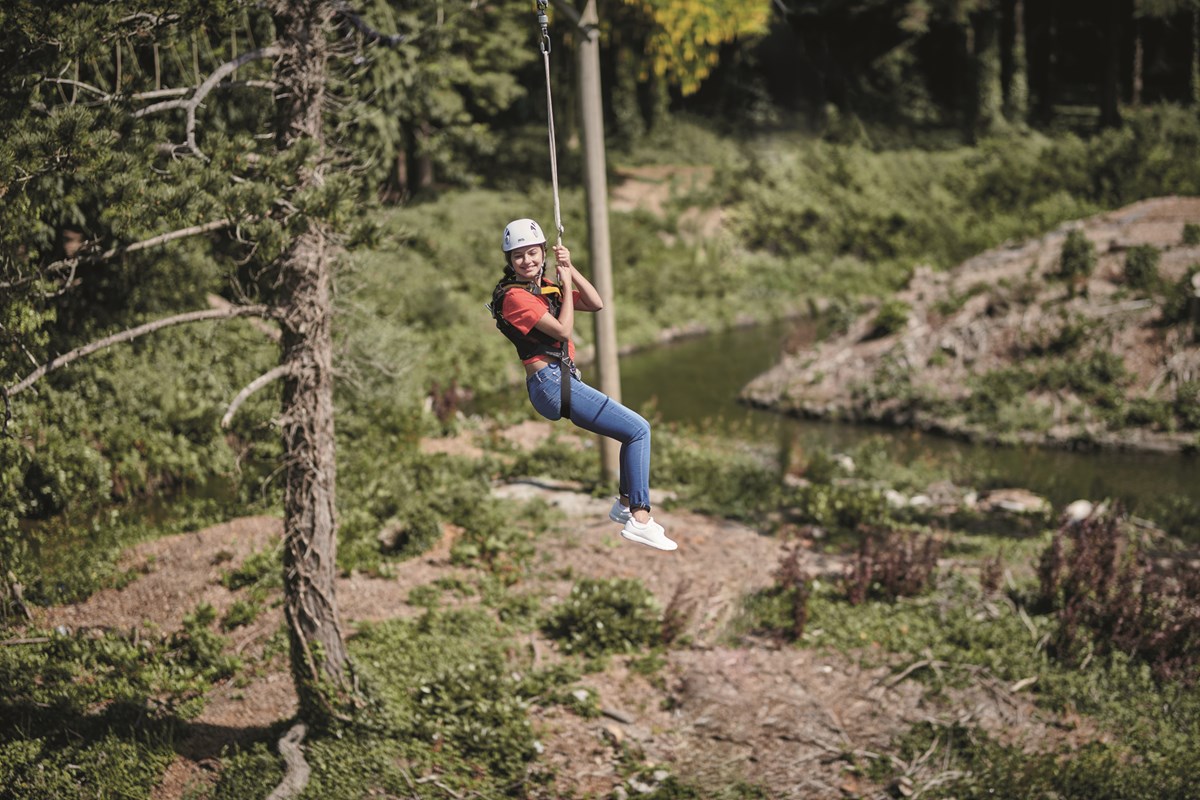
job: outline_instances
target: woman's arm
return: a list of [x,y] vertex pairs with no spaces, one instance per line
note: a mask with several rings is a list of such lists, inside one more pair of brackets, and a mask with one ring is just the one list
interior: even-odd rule
[[[591,312],[600,311],[603,307],[603,301],[599,293],[591,283],[572,264],[569,250],[563,245],[553,245],[553,250],[558,266],[560,284],[564,281],[564,272],[570,272],[574,283],[580,294],[578,310]],[[564,292],[568,291],[564,285]]]

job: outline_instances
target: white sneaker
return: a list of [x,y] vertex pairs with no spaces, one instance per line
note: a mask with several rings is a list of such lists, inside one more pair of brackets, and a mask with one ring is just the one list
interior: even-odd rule
[[630,508],[622,504],[618,497],[614,502],[609,514],[610,520],[617,523],[623,524],[629,520],[632,516]]
[[644,524],[631,517],[625,524],[619,535],[628,540],[647,545],[654,548],[666,551],[672,551],[677,549],[677,543],[666,537],[664,528],[654,521],[652,517]]

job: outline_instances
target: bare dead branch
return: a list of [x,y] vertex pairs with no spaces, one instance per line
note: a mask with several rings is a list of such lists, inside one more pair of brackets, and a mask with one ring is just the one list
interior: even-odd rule
[[278,742],[278,749],[285,762],[286,767],[283,779],[268,796],[267,800],[288,800],[301,794],[308,785],[311,769],[305,760],[302,746],[307,730],[306,724],[297,721]]
[[[87,254],[54,262],[46,267],[47,274],[70,270],[73,276],[75,268],[81,264],[105,261],[116,256],[140,251],[181,239],[227,228],[234,224],[232,220],[222,219],[158,235],[149,239],[127,245],[119,245],[101,253]],[[35,279],[31,276],[17,281],[0,283],[0,288],[9,289],[31,282]]]
[[348,4],[342,2],[337,4],[336,13],[344,18],[365,37],[367,43],[372,44],[378,43],[390,47],[397,47],[409,38],[401,34],[384,34],[370,26],[362,17],[351,9]]
[[220,422],[221,428],[228,428],[234,416],[239,408],[251,395],[272,382],[285,376],[290,373],[291,368],[289,364],[280,364],[257,378],[242,389],[229,405]]
[[197,87],[190,98],[164,101],[138,110],[132,115],[136,118],[175,109],[184,109],[186,113],[186,134],[188,147],[198,156],[205,157],[196,144],[195,134],[196,120],[196,110],[203,101],[222,80],[244,65],[253,61],[274,58],[282,54],[282,48],[276,45],[272,45],[245,53],[219,66]]
[[[250,319],[250,324],[258,330],[265,336],[273,342],[277,343],[281,340],[282,334],[278,328],[261,319]],[[210,307],[215,308],[229,308],[235,305],[219,295],[211,294],[206,295],[206,299]],[[244,304],[252,304],[242,291],[238,294],[248,301]]]
[[69,86],[84,90],[97,95],[103,100],[111,99],[113,95],[93,85],[83,82],[77,80],[61,78],[49,78],[43,78],[43,82]]
[[6,399],[20,393],[48,373],[57,370],[78,359],[116,344],[127,342],[144,335],[167,327],[201,321],[232,318],[244,316],[269,316],[271,312],[270,308],[264,305],[254,306],[233,306],[223,309],[210,309],[188,312],[150,322],[103,338],[56,357],[39,367],[15,385],[3,391]]

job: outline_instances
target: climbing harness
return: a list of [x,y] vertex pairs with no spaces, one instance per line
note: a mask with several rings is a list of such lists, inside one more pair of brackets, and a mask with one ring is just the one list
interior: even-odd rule
[[503,297],[511,290],[521,290],[546,299],[549,313],[556,317],[561,309],[562,291],[559,286],[544,280],[540,286],[534,282],[520,280],[510,274],[505,276],[494,288],[491,302],[487,306],[493,317],[499,330],[513,343],[522,362],[537,356],[547,356],[558,360],[562,366],[561,375],[579,378],[579,372],[572,359],[563,353],[563,348],[558,339],[535,328],[524,334],[502,316]]

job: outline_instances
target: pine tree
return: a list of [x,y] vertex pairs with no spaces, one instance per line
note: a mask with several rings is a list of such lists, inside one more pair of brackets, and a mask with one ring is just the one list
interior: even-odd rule
[[[330,0],[229,0],[162,3],[44,4],[38,0],[13,0],[2,12],[4,75],[0,95],[5,113],[0,144],[0,325],[0,377],[6,414],[0,487],[6,497],[22,496],[22,459],[29,458],[26,393],[47,376],[91,354],[177,325],[247,316],[263,317],[279,325],[279,363],[230,401],[228,420],[249,394],[276,379],[283,383],[278,423],[283,445],[285,608],[302,717],[321,724],[352,714],[357,702],[353,670],[343,643],[334,590],[336,542],[332,319],[333,269],[365,184],[343,165],[347,158],[334,99],[347,88],[337,69],[352,60],[353,30],[375,43],[381,38],[347,8]],[[6,541],[25,509],[17,502],[0,512],[0,540]],[[216,307],[195,307],[214,286],[235,286]],[[191,269],[181,253],[197,253],[220,274]],[[19,606],[19,589],[6,577],[4,599]],[[17,552],[0,550],[6,576]]]

